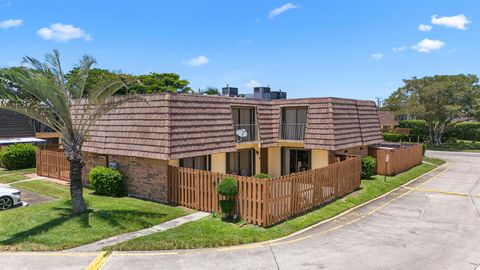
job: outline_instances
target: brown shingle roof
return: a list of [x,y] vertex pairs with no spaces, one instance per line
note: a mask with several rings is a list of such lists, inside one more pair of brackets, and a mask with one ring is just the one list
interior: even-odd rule
[[262,148],[276,146],[279,137],[280,115],[281,108],[285,106],[308,106],[308,115],[305,139],[305,148],[334,150],[373,143],[377,143],[382,141],[376,110],[374,102],[334,98],[311,98],[267,101],[219,96],[186,95],[165,93],[143,96],[149,102],[133,101],[128,103],[101,118],[91,130],[90,137],[83,147],[84,151],[102,154],[110,154],[143,157],[159,159],[174,159],[223,152],[236,151],[235,138],[231,110],[231,106],[247,106],[256,108],[259,131],[259,142]]
[[31,119],[21,114],[6,110],[0,109],[0,138],[11,138],[34,137],[35,136],[33,125],[32,127]]
[[390,111],[378,111],[378,116],[380,123],[381,126],[394,126],[399,124],[398,121],[395,120],[395,116],[394,112]]

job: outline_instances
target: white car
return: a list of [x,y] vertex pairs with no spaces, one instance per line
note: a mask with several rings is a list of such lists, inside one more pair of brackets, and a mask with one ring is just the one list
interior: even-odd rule
[[15,189],[11,188],[0,188],[0,210],[4,210],[9,209],[13,207],[22,203],[21,198],[21,194],[20,190]]

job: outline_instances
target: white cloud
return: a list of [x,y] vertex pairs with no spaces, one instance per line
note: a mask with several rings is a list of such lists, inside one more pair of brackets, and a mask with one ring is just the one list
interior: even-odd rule
[[411,48],[419,52],[425,52],[427,53],[431,51],[440,49],[445,46],[445,43],[439,40],[436,40],[424,39]]
[[383,53],[375,53],[371,55],[371,58],[374,60],[379,60],[383,59],[384,56]]
[[422,31],[423,32],[427,32],[432,30],[432,26],[430,25],[421,24],[418,26],[418,30]]
[[82,39],[86,41],[91,41],[92,39],[90,35],[80,28],[70,25],[59,23],[54,23],[49,27],[45,27],[38,30],[37,33],[40,37],[46,40],[64,41],[68,41],[74,39]]
[[459,15],[447,17],[440,17],[437,15],[433,15],[431,18],[431,23],[435,25],[442,25],[447,27],[460,29],[462,30],[466,30],[466,25],[470,23],[470,22],[464,14]]
[[191,59],[186,62],[187,65],[193,67],[205,65],[209,63],[209,59],[205,56],[199,56]]
[[281,6],[270,11],[268,18],[271,19],[272,19],[277,16],[291,9],[294,9],[299,7],[292,3],[288,3]]
[[248,88],[250,88],[259,87],[260,85],[260,83],[259,82],[255,80],[252,80],[244,85]]
[[23,24],[23,20],[19,19],[9,19],[0,22],[0,29],[5,29],[22,25]]
[[397,52],[402,52],[406,50],[407,46],[401,46],[397,47],[393,47],[392,50],[392,51]]

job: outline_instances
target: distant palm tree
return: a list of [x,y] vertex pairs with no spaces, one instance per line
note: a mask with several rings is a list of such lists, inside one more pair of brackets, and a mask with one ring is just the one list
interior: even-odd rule
[[113,77],[109,77],[99,80],[88,89],[84,89],[90,72],[96,61],[93,57],[85,55],[76,66],[79,72],[72,76],[66,77],[61,65],[58,51],[54,49],[53,54],[46,54],[45,62],[29,57],[22,58],[26,66],[0,70],[0,108],[17,112],[35,119],[51,128],[62,135],[62,143],[64,152],[70,163],[70,191],[74,214],[82,213],[87,210],[83,195],[82,175],[83,163],[82,147],[89,134],[90,128],[101,116],[117,107],[126,101],[131,100],[134,96],[120,96],[112,97],[113,94],[125,86],[123,82]]

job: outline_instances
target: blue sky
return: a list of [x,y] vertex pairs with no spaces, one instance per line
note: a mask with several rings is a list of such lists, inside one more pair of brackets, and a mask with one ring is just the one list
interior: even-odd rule
[[290,97],[331,96],[370,99],[386,97],[400,85],[403,78],[436,74],[480,73],[480,0],[448,0],[356,1],[331,0],[313,1],[215,1],[211,0],[143,1],[31,1],[0,0],[0,66],[17,65],[25,54],[39,58],[56,47],[61,51],[65,66],[70,67],[85,53],[96,57],[99,63],[98,67],[135,74],[154,72],[174,72],[189,80],[193,88],[212,86],[220,88],[226,84],[239,87],[243,93],[252,92],[249,86],[260,84],[287,91]]

